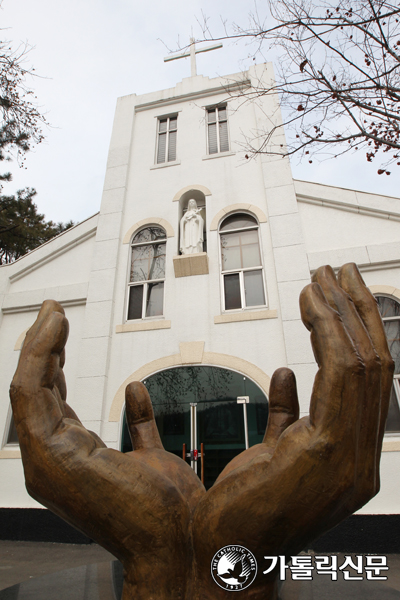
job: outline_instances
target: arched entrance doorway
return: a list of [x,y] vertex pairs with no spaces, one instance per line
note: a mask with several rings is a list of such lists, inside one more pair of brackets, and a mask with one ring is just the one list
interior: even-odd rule
[[[184,443],[188,452],[196,449],[200,450],[200,444],[204,443],[204,481],[206,488],[210,487],[228,462],[246,448],[246,437],[250,446],[262,441],[268,417],[268,401],[262,390],[251,380],[238,372],[219,367],[202,365],[176,367],[158,372],[142,380],[151,396],[156,421],[165,449],[181,457]],[[124,415],[123,430],[121,448],[124,453],[132,449]],[[246,407],[246,420],[243,404],[238,402],[238,398],[249,398]],[[201,472],[201,462],[200,457],[197,463],[197,473]]]

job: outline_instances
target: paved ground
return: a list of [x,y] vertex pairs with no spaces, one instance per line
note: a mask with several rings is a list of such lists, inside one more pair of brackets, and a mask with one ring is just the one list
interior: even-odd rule
[[[111,563],[115,558],[96,544],[85,545],[0,541],[0,599],[1,600],[114,600],[120,596],[122,571],[117,563]],[[292,581],[289,574],[281,592],[281,600],[400,600],[400,555],[388,555],[388,581],[367,581],[364,571],[362,581],[344,581],[340,571],[337,581],[332,581],[329,575],[314,575],[313,581]],[[344,555],[339,555],[339,565],[343,563]],[[17,586],[6,591],[1,591],[11,586]],[[46,586],[47,594],[43,593]]]
[[109,561],[115,559],[112,555],[96,544],[84,545],[48,543],[0,541],[0,590],[36,577],[80,566]]

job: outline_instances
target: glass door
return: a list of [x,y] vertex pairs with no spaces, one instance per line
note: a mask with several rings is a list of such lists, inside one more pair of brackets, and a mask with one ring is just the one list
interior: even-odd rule
[[[239,373],[218,367],[200,366],[178,367],[160,372],[146,379],[144,383],[148,389],[152,400],[156,423],[165,449],[186,460],[200,477],[203,473],[205,488],[211,487],[220,473],[231,460],[246,448],[246,431],[249,447],[262,441],[268,417],[268,401],[261,389],[250,380]],[[126,425],[122,443],[123,452],[132,449]],[[244,406],[238,402],[238,398],[248,397],[249,402],[246,406],[247,426],[245,430]],[[203,459],[200,457],[203,443]]]
[[231,460],[245,449],[245,432],[243,412],[242,406],[237,403],[236,398],[228,398],[223,400],[205,401],[198,403],[197,427],[199,446],[203,443],[204,454],[203,461],[204,484],[207,489],[212,486],[220,473]]

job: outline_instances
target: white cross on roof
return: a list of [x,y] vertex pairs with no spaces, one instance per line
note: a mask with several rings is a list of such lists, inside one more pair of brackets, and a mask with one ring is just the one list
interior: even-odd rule
[[218,43],[205,47],[196,50],[194,38],[190,38],[190,49],[185,51],[170,55],[164,58],[164,62],[175,60],[182,58],[189,57],[190,55],[191,61],[191,75],[192,77],[197,75],[196,62],[196,54],[203,52],[206,52],[224,47],[222,43]]

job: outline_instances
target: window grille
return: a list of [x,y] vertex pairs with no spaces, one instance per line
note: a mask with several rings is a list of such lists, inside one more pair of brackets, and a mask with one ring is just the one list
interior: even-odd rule
[[157,152],[157,164],[175,161],[176,157],[177,131],[177,116],[173,116],[160,119],[158,119],[158,129]]
[[221,107],[207,108],[207,115],[208,139],[208,154],[214,154],[229,151],[228,127],[227,120],[227,110],[226,106],[219,106]]

